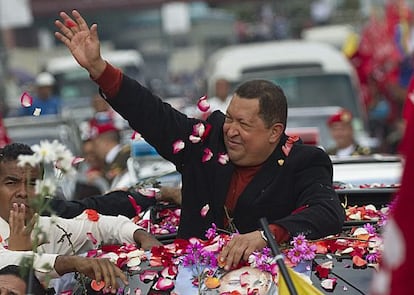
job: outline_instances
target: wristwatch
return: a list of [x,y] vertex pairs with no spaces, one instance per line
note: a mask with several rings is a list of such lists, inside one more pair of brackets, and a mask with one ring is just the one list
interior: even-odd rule
[[264,238],[262,239],[266,241],[266,243],[268,243],[268,239],[265,234],[264,230],[259,230],[260,233],[262,238]]

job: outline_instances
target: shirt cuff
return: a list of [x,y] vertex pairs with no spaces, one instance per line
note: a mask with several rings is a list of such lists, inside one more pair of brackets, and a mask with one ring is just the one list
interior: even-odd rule
[[58,254],[35,254],[33,266],[34,270],[41,276],[46,275],[49,277],[56,278],[61,276],[55,271],[54,267],[56,258],[57,258]]
[[273,224],[269,224],[269,228],[273,235],[275,236],[276,240],[279,244],[283,243],[289,240],[290,239],[290,235],[288,231],[283,227],[279,225]]
[[101,89],[104,94],[105,94],[105,98],[109,98],[109,99],[114,97],[118,94],[120,87],[123,75],[121,70],[113,66],[107,62],[106,61],[106,66],[104,71],[101,75],[101,76],[96,79],[93,79],[98,85]]

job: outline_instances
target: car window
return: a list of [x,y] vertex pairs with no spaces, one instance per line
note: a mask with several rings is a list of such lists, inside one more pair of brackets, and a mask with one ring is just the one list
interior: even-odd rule
[[340,74],[331,74],[289,75],[283,76],[272,73],[264,73],[257,72],[253,73],[243,74],[242,81],[253,79],[261,78],[270,80],[281,87],[287,96],[289,108],[305,107],[339,106],[349,109],[355,117],[360,117],[360,113],[358,107],[358,100],[354,95],[355,91],[353,90],[351,81],[348,75]]

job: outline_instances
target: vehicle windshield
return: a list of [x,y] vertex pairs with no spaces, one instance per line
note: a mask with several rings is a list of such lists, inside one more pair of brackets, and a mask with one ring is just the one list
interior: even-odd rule
[[260,78],[272,81],[283,89],[287,97],[289,110],[287,128],[316,127],[319,131],[320,145],[327,147],[333,145],[333,140],[326,125],[326,121],[329,116],[336,112],[338,107],[345,107],[353,113],[353,124],[356,136],[362,140],[365,136],[366,124],[359,105],[358,104],[359,97],[356,97],[356,90],[354,89],[349,76],[344,74],[321,73],[318,69],[303,70],[295,69],[290,69],[277,72],[273,70],[249,70],[244,72],[240,81],[231,85],[235,88],[242,81]]
[[287,97],[289,108],[304,107],[340,106],[348,109],[357,117],[361,117],[359,108],[356,104],[358,100],[353,97],[355,93],[349,76],[342,74],[322,74],[300,75],[297,74],[281,76],[274,72],[250,72],[243,74],[241,81],[258,78],[258,77],[272,81],[283,89]]
[[[87,72],[81,68],[77,68],[72,70],[61,73],[55,75],[57,80],[58,88],[58,92],[61,98],[64,105],[71,105],[69,106],[77,105],[81,102],[78,98],[90,98],[97,93],[98,89],[97,84],[92,81],[89,76]],[[137,79],[141,81],[142,79],[139,67],[133,66],[119,67],[129,76]],[[82,100],[85,106],[89,106],[89,101]]]

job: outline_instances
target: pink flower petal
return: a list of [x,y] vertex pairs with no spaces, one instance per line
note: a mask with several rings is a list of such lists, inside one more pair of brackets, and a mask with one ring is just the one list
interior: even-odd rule
[[141,264],[141,260],[140,257],[134,257],[130,259],[127,263],[127,267],[130,267],[128,268],[139,266]]
[[142,210],[141,206],[137,205],[136,200],[130,195],[128,195],[128,198],[131,204],[135,211],[137,216],[141,213],[141,208]]
[[207,205],[203,206],[200,212],[201,216],[204,217],[206,216],[210,208],[209,209],[209,204],[205,204]]
[[142,294],[142,290],[140,288],[136,288],[134,292],[135,295],[141,295]]
[[97,244],[97,240],[93,235],[91,232],[88,232],[86,233],[89,240],[95,245]]
[[158,277],[158,272],[153,270],[147,270],[140,274],[140,280],[145,283],[147,283],[154,280]]
[[329,279],[324,279],[321,283],[322,288],[324,288],[326,290],[333,290],[335,287],[337,279],[335,278],[327,278]]
[[70,28],[77,26],[77,24],[73,21],[69,19],[70,20],[66,20],[65,23],[65,25]]
[[208,102],[207,101],[207,96],[205,95],[206,96],[202,96],[198,101],[197,105],[200,111],[203,112],[207,112],[209,110],[210,106]]
[[162,291],[166,291],[172,289],[174,286],[174,281],[170,279],[160,277],[154,287],[154,289]]
[[290,145],[286,144],[282,146],[282,150],[285,156],[288,156],[291,150],[292,146],[293,145]]
[[81,157],[75,157],[72,161],[72,165],[76,165],[82,162],[84,162],[85,159]]
[[191,135],[190,134],[189,139],[192,143],[197,143],[201,141],[201,137],[193,136],[195,135]]
[[173,154],[176,154],[182,150],[185,146],[185,144],[183,140],[178,140],[173,143]]
[[21,105],[24,107],[29,107],[31,106],[33,102],[33,98],[26,92],[24,92],[21,97]]
[[170,265],[170,266],[164,268],[161,272],[161,276],[165,278],[174,279],[176,276],[178,272],[178,268],[174,265]]
[[227,164],[229,160],[229,158],[228,154],[223,153],[219,153],[218,158],[218,162],[223,165]]
[[203,123],[200,122],[196,124],[193,127],[193,131],[192,135],[199,137],[202,137],[205,131],[205,127]]
[[202,156],[202,161],[203,163],[208,161],[212,158],[213,154],[211,150],[209,148],[205,148],[204,151],[203,158]]
[[131,136],[131,140],[140,140],[142,139],[141,134],[135,131],[134,131],[132,135]]
[[247,272],[243,272],[240,276],[240,283],[241,287],[246,287],[249,283],[248,276],[250,275],[249,272],[245,271]]

